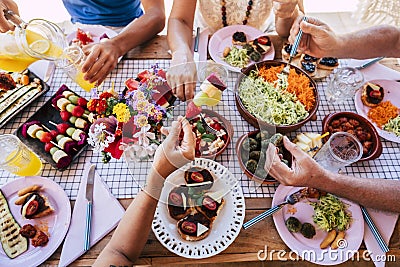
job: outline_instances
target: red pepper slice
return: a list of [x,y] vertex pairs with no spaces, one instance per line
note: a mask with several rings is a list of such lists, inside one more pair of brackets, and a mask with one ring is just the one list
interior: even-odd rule
[[35,214],[35,213],[38,209],[39,206],[38,201],[34,200],[30,201],[26,209],[26,216],[30,216],[34,214]]

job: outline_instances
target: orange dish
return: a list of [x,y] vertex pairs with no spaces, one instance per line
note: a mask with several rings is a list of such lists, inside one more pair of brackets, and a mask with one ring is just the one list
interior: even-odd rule
[[386,124],[389,120],[394,118],[398,116],[399,115],[398,108],[395,106],[389,101],[379,103],[377,106],[371,108],[368,112],[368,118],[369,118],[375,123],[376,123],[379,128],[383,128],[381,127]]
[[[296,95],[300,102],[304,105],[306,110],[309,111],[314,107],[316,100],[313,87],[310,86],[310,82],[309,78],[304,75],[300,73],[297,73],[295,69],[291,68],[288,78],[288,84],[287,91]],[[284,69],[284,65],[273,67],[267,68],[266,66],[262,66],[259,70],[259,75],[264,78],[267,82],[273,83],[278,80],[278,74]]]

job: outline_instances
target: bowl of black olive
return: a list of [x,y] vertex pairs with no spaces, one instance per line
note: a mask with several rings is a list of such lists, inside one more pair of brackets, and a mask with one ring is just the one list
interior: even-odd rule
[[290,153],[283,147],[283,135],[279,133],[273,133],[263,130],[256,130],[243,135],[237,140],[236,147],[236,151],[238,158],[239,164],[244,173],[251,179],[259,183],[266,184],[274,184],[278,183],[264,168],[266,157],[266,153],[269,143],[273,143],[279,150],[279,154],[282,154],[281,160],[290,167],[291,161]]

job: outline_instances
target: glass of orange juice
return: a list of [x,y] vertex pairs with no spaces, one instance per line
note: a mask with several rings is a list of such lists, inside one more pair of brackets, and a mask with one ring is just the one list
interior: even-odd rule
[[38,175],[42,168],[42,163],[37,155],[33,152],[18,139],[15,135],[9,134],[0,135],[0,168],[19,176],[33,176]]
[[82,88],[86,91],[89,92],[96,87],[96,83],[91,83],[84,79],[84,74],[81,70],[82,66],[86,59],[86,56],[82,50],[79,46],[68,46],[64,51],[63,58],[55,63],[57,66],[62,68],[67,75],[73,80]]

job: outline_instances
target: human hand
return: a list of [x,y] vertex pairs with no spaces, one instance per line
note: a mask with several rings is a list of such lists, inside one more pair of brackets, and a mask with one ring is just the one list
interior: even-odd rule
[[285,136],[283,141],[285,148],[293,155],[291,168],[282,162],[278,154],[277,149],[274,145],[270,143],[266,152],[266,160],[264,168],[272,176],[281,183],[285,185],[296,186],[315,186],[316,182],[320,177],[324,177],[324,175],[327,171],[323,168],[313,159],[306,153],[293,143]]
[[171,88],[174,94],[182,101],[191,100],[194,96],[197,79],[197,74],[196,65],[194,61],[193,62],[193,57],[190,51],[186,52],[176,51],[172,56],[171,66],[167,73],[167,81]]
[[[195,139],[194,134],[192,131],[192,127],[186,119],[182,117],[178,117],[178,120],[173,122],[172,123],[171,127],[166,128],[164,127],[161,128],[161,132],[168,136],[157,149],[154,156],[153,167],[161,176],[165,178],[171,173],[177,169],[194,160],[195,154]],[[183,129],[183,137],[179,145],[180,138],[180,134]]]
[[273,9],[276,17],[279,17],[284,19],[287,18],[291,18],[295,16],[295,12],[298,10],[296,8],[298,4],[298,0],[273,0]]
[[303,35],[299,45],[298,50],[302,53],[308,54],[315,57],[320,57],[333,56],[337,53],[335,51],[339,48],[339,44],[338,39],[336,35],[328,25],[317,19],[312,17],[308,17],[308,21],[303,21],[302,17],[297,19],[293,25],[290,31],[289,42],[293,43],[300,28],[302,29]]
[[6,32],[10,30],[14,30],[14,25],[7,20],[4,15],[4,10],[9,10],[13,11],[16,15],[19,15],[19,12],[17,4],[14,1],[10,0],[0,0],[0,32]]
[[113,41],[109,39],[99,43],[86,45],[82,49],[87,56],[86,60],[82,66],[82,72],[85,73],[84,79],[92,83],[96,82],[98,86],[102,83],[110,72],[115,69],[115,68],[118,63],[118,59],[121,55],[119,47]]

